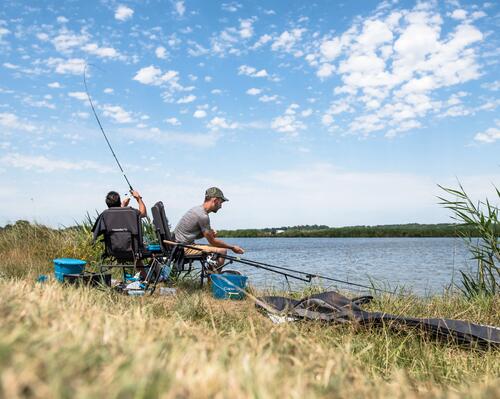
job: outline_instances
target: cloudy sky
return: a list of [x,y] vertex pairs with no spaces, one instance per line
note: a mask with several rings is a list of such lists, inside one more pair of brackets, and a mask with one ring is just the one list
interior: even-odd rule
[[498,2],[444,1],[190,1],[68,1],[23,2],[4,0],[0,6],[0,176],[2,195],[0,225],[23,218],[60,227],[83,219],[87,211],[103,210],[105,193],[113,189],[126,194],[127,188],[90,109],[82,80],[86,63],[88,87],[104,128],[134,188],[140,191],[148,207],[163,199],[173,225],[186,209],[201,202],[205,188],[219,185],[230,200],[212,220],[217,228],[244,228],[318,223],[334,226],[418,222],[449,222],[449,213],[437,204],[438,184],[455,187],[458,179],[474,198],[494,198],[493,185],[500,186],[500,68],[500,7]]

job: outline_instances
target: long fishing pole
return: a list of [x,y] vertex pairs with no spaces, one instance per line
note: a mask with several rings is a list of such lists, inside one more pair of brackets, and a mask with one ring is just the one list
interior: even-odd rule
[[[305,272],[281,266],[274,265],[234,256],[218,254],[222,258],[258,268],[281,274],[288,277],[307,282],[311,282],[313,278],[317,278],[367,289],[374,290],[386,293],[393,294],[393,292],[371,286],[364,285],[317,274]],[[172,241],[164,240],[164,243],[173,246],[179,246],[199,251],[205,254],[210,254],[213,252],[202,250],[194,246],[178,243]],[[293,273],[304,276],[304,277],[294,275],[289,273]]]
[[86,79],[86,75],[87,63],[84,68],[83,78],[85,89],[91,108],[99,126],[102,133],[112,154],[129,187],[130,192],[134,191],[120,163],[113,149],[103,128],[95,109],[88,89]]

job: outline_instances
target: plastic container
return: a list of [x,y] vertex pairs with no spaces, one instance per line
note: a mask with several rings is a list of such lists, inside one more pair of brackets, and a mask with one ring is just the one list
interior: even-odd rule
[[160,244],[150,244],[148,245],[147,246],[147,250],[153,252],[161,252],[161,248]]
[[66,258],[53,259],[54,267],[54,271],[55,277],[58,281],[63,282],[65,274],[78,274],[82,273],[86,265],[86,261],[80,260],[78,259]]
[[175,296],[176,294],[176,288],[170,287],[160,287],[159,290],[159,295],[164,296]]
[[219,299],[244,299],[245,295],[244,289],[245,289],[248,277],[243,275],[229,274],[211,274],[210,276],[212,284],[211,283],[212,294],[214,298]]
[[145,291],[143,290],[139,290],[135,289],[133,290],[128,290],[127,292],[129,296],[143,296],[145,295]]

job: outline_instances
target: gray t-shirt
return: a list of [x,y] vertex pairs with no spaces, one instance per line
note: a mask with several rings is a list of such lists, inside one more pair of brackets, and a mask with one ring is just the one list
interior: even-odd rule
[[203,238],[203,233],[208,230],[211,230],[209,217],[202,204],[189,210],[180,220],[174,230],[175,240],[180,243],[190,245],[197,239]]

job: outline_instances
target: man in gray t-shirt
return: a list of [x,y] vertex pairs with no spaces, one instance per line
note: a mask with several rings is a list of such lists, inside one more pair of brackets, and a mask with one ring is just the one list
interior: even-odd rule
[[[175,240],[181,244],[192,245],[197,239],[206,238],[210,245],[194,245],[198,249],[225,255],[227,254],[227,248],[238,254],[243,254],[244,250],[240,247],[236,245],[230,245],[217,238],[216,233],[210,226],[209,212],[216,213],[222,206],[223,202],[228,201],[224,196],[221,190],[216,187],[211,187],[205,191],[205,199],[203,204],[192,208],[181,218],[174,230]],[[185,248],[185,254],[199,254],[200,252],[194,249],[189,248]],[[221,257],[218,261],[218,266],[222,266],[225,260]]]

